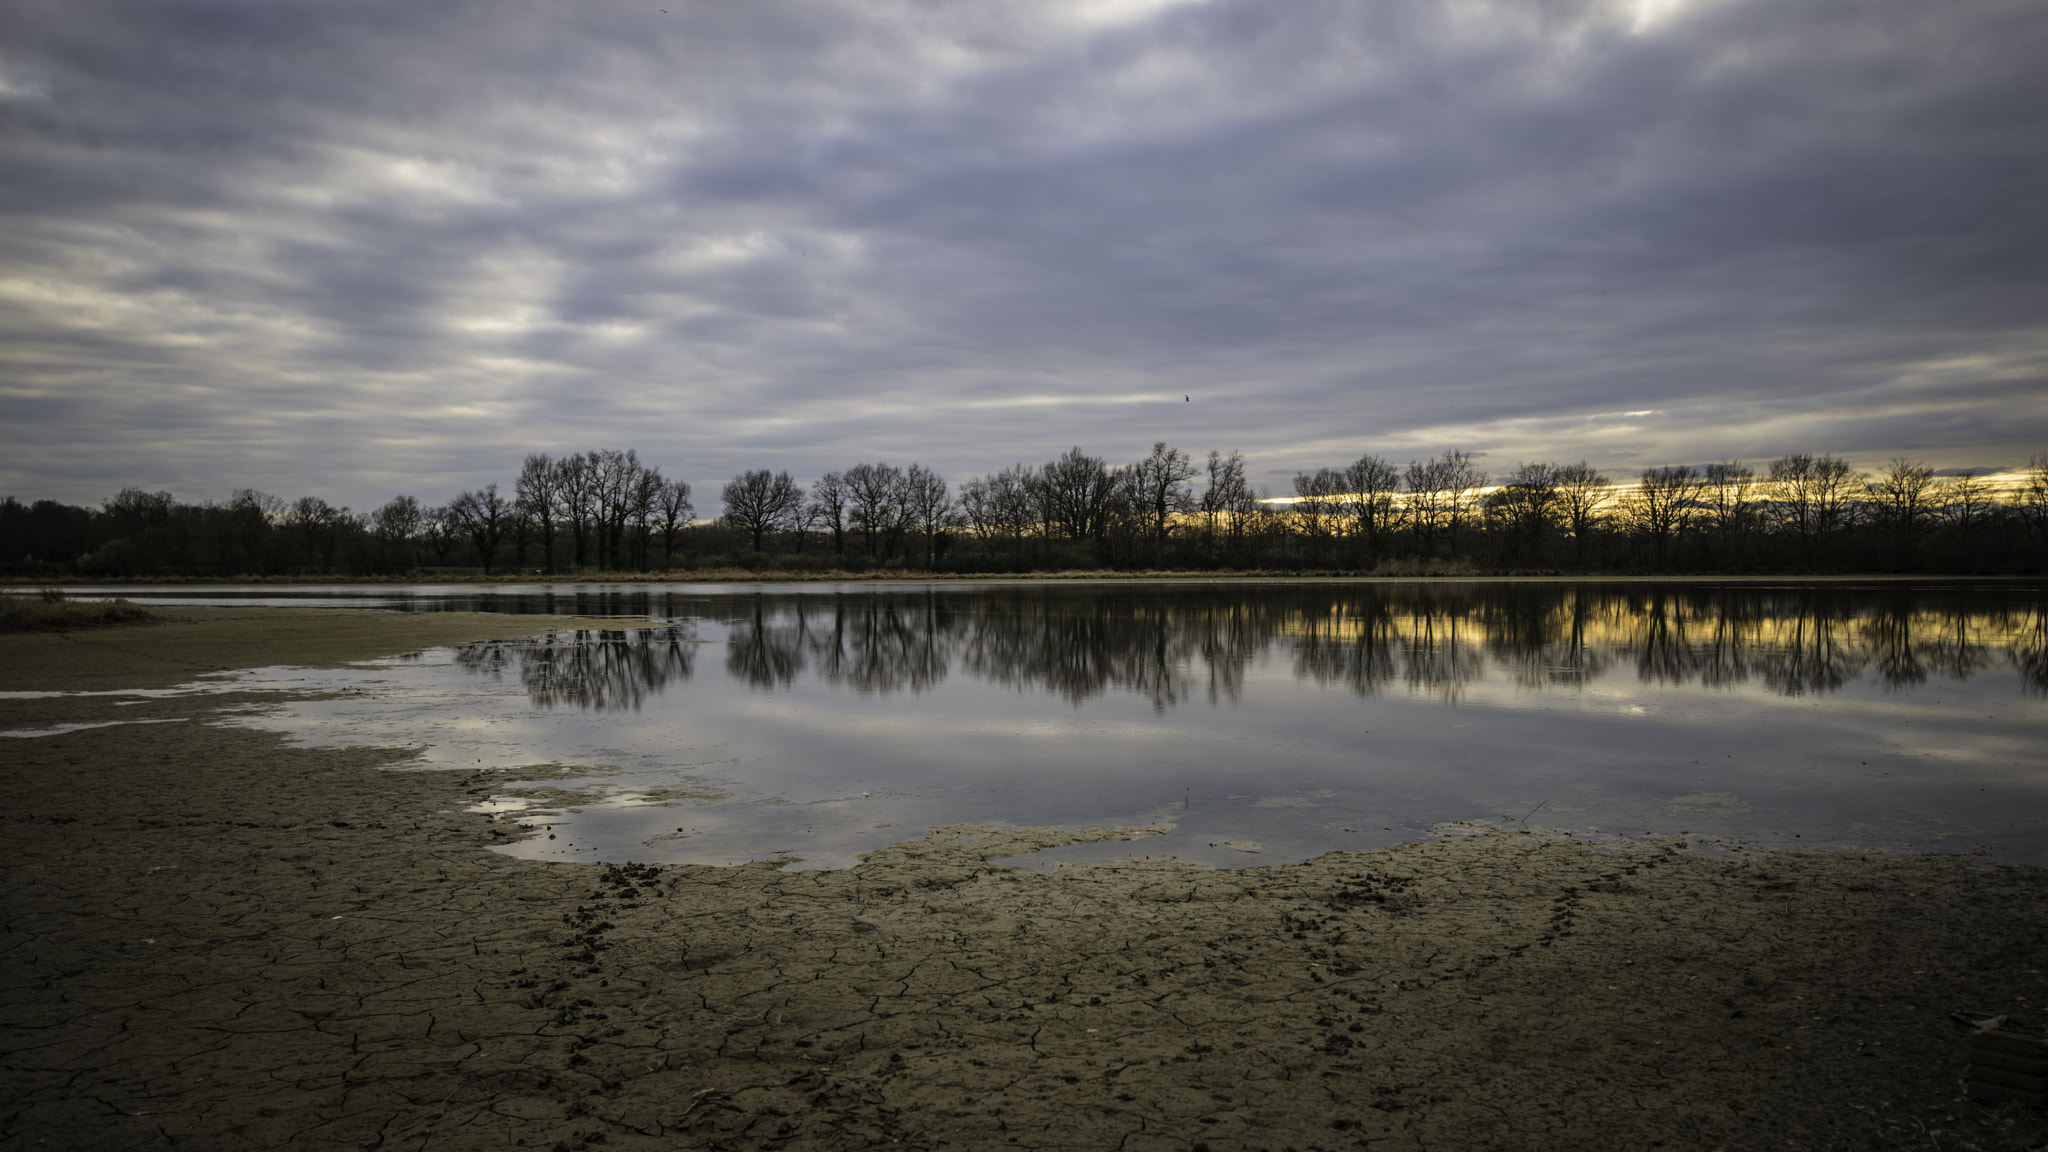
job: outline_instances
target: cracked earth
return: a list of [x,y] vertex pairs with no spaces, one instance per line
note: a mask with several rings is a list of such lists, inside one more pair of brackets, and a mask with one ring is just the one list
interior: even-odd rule
[[[1561,832],[1468,828],[1438,839],[1278,866],[1217,871],[1157,860],[1041,873],[989,863],[1039,846],[1144,836],[1145,829],[937,829],[839,871],[537,863],[490,852],[508,826],[463,809],[498,787],[492,773],[404,772],[401,751],[292,749],[274,735],[206,722],[213,711],[252,704],[230,694],[119,705],[104,696],[0,700],[0,729],[162,718],[5,741],[0,769],[7,790],[1,1141],[8,1148],[149,1149],[1216,1149],[2041,1148],[2041,1109],[1965,1100],[1958,1009],[2039,1021],[2048,985],[2048,871],[1968,856],[1846,856],[1738,850],[1711,856],[1652,841],[1598,851]],[[0,689],[164,687],[211,668],[347,660],[504,631],[499,618],[183,611],[167,624],[102,633],[0,638]]]

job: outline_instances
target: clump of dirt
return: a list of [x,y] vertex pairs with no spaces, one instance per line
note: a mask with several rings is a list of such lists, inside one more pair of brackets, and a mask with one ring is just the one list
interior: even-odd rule
[[[1967,1036],[1950,1015],[2037,1022],[2048,987],[2048,871],[1965,856],[1829,855],[1737,850],[1706,856],[1654,841],[1592,847],[1562,832],[1469,827],[1438,839],[1284,865],[1222,870],[1158,860],[1040,872],[992,863],[1045,846],[1141,836],[1151,829],[938,828],[837,871],[538,863],[491,852],[509,825],[461,808],[504,785],[495,772],[391,772],[400,752],[295,749],[247,728],[193,724],[102,727],[13,742],[0,774],[12,802],[5,815],[6,1084],[0,1138],[8,1147],[534,1149],[1073,1147],[1142,1149],[1557,1148],[2035,1148],[2045,1139],[2041,1109],[1966,1099]],[[4,702],[30,720],[87,721],[114,705],[78,699]],[[123,706],[123,719],[193,712],[193,700]]]

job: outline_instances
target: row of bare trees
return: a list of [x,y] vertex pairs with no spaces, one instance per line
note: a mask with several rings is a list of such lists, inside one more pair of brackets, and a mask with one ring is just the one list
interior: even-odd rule
[[2002,497],[1982,476],[1937,477],[1927,465],[1899,458],[1873,477],[1830,455],[1791,454],[1758,470],[1740,461],[1652,467],[1621,484],[1588,463],[1525,463],[1493,483],[1470,455],[1452,450],[1400,466],[1374,455],[1293,476],[1290,494],[1277,499],[1253,492],[1241,454],[1211,451],[1204,463],[1161,441],[1142,459],[1118,466],[1076,448],[1040,466],[1020,464],[968,479],[954,496],[927,468],[866,464],[826,475],[806,489],[786,473],[745,472],[724,487],[725,521],[740,548],[801,556],[814,540],[834,557],[975,569],[1070,567],[1278,567],[1359,570],[1386,565],[1468,563],[1500,569],[1729,570],[1926,567],[1931,549],[1952,562],[2012,566],[2016,546],[2048,544],[2048,457],[2036,458],[2020,491]]
[[1737,461],[1655,467],[1618,482],[1586,463],[1525,463],[1492,483],[1471,455],[1452,450],[1402,466],[1373,455],[1295,475],[1285,496],[1254,490],[1241,453],[1210,451],[1204,461],[1161,441],[1144,458],[1118,465],[1076,447],[1040,465],[1017,464],[965,480],[957,490],[923,464],[858,463],[803,485],[786,471],[747,470],[723,485],[718,518],[697,520],[690,486],[621,449],[526,457],[508,493],[492,482],[432,507],[407,494],[363,514],[308,496],[289,502],[248,489],[221,503],[180,504],[167,493],[126,489],[99,509],[0,500],[0,565],[19,571],[123,575],[165,574],[402,573],[424,566],[637,571],[726,563],[760,567],[914,567],[970,572],[1087,568],[1592,571],[2036,570],[2048,562],[2048,456],[2036,457],[2017,487],[1973,475],[1942,477],[1922,463],[1900,458],[1870,475],[1831,455],[1791,454],[1759,468]]
[[675,564],[695,517],[690,485],[642,462],[634,450],[598,449],[555,458],[539,453],[526,458],[509,494],[493,483],[459,493],[443,505],[429,505],[408,493],[363,514],[309,495],[290,502],[252,489],[239,490],[223,503],[180,504],[170,493],[125,489],[95,511],[43,500],[27,506],[10,498],[0,504],[0,570],[43,572],[68,569],[91,575],[271,575],[314,572],[346,572],[361,575],[405,573],[426,565],[481,567],[488,575],[504,563],[551,573],[567,567],[640,571]]
[[555,458],[543,453],[526,456],[510,496],[500,493],[495,483],[460,493],[443,508],[422,510],[411,496],[397,497],[372,517],[415,526],[413,533],[393,532],[398,539],[417,534],[442,563],[463,543],[488,574],[502,551],[510,550],[514,565],[526,567],[532,554],[544,573],[555,573],[565,561],[577,568],[644,570],[671,562],[681,536],[695,517],[690,484],[663,476],[659,468],[641,463],[636,450],[598,449]]
[[1950,562],[1935,567],[2007,566],[2012,548],[2048,544],[2048,456],[2035,457],[2017,489],[2000,490],[1979,474],[1939,478],[1926,464],[1897,457],[1872,476],[1833,456],[1797,453],[1772,461],[1762,472],[1738,460],[1647,468],[1629,485],[1617,485],[1585,465],[1525,464],[1477,503],[1478,514],[1495,529],[1497,559],[1509,562],[1555,560],[1564,545],[1574,566],[1584,566],[1590,550],[1624,548],[1641,567],[1820,569],[1834,567],[1905,570],[1927,567],[1932,547],[1948,548]]

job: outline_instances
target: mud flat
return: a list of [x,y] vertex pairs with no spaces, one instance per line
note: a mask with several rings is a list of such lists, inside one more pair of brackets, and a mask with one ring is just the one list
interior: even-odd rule
[[[2047,1142],[2041,1108],[1964,1098],[1965,1041],[1949,1014],[1972,1009],[2040,1024],[2048,989],[2048,869],[1993,865],[1986,858],[1687,852],[1653,841],[1599,851],[1558,830],[1447,829],[1440,839],[1280,866],[1214,871],[1158,860],[1042,873],[990,863],[1040,845],[1143,835],[1143,830],[942,828],[841,871],[537,863],[488,851],[519,829],[463,809],[503,786],[491,773],[390,771],[404,752],[290,749],[276,736],[207,721],[260,701],[220,697],[0,699],[0,730],[107,724],[0,743],[5,829],[2,1144],[8,1148],[396,1149],[957,1148],[1285,1149],[2036,1148]],[[161,624],[89,633],[0,637],[0,691],[167,687],[207,670],[280,663],[324,664],[558,624],[541,618],[181,609]]]

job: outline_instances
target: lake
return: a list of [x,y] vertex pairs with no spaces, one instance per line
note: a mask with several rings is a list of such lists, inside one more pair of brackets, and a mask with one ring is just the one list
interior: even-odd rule
[[1727,837],[1775,846],[1953,852],[1986,845],[1993,859],[2048,864],[2048,624],[2041,589],[2017,584],[1467,581],[840,585],[269,586],[103,590],[145,603],[275,604],[591,615],[591,627],[531,640],[432,650],[334,672],[263,668],[230,678],[235,687],[277,689],[280,703],[237,719],[307,744],[415,746],[422,767],[513,769],[544,764],[577,767],[597,801],[494,808],[547,831],[503,850],[532,858],[716,863],[784,858],[790,867],[843,867],[870,849],[954,823],[1165,827],[1137,842],[1074,845],[1015,861],[1036,866],[1147,855],[1233,866],[1280,863],[1422,836],[1436,823],[1474,820],[1603,836]]

